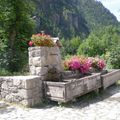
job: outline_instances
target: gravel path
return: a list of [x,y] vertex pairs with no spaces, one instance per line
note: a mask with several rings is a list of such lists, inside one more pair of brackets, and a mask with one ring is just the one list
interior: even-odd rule
[[93,93],[85,95],[85,96],[78,98],[76,102],[71,103],[61,107],[62,106],[59,106],[55,103],[47,104],[47,105],[43,107],[33,108],[24,108],[19,106],[13,105],[9,105],[9,104],[2,101],[0,101],[0,120],[120,120],[120,86],[112,86],[106,90],[98,96],[93,94]]

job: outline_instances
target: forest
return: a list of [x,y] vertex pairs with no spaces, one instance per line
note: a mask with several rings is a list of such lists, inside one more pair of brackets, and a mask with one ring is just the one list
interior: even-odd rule
[[75,54],[79,55],[90,56],[98,56],[105,59],[108,68],[120,68],[120,22],[118,22],[115,16],[99,2],[95,0],[38,0],[0,0],[0,75],[5,75],[18,74],[15,72],[26,72],[28,65],[28,47],[29,47],[28,43],[31,39],[32,34],[39,33],[42,31],[45,31],[45,33],[55,37],[59,37],[61,41],[63,47],[61,49],[62,58],[65,59],[70,56]]

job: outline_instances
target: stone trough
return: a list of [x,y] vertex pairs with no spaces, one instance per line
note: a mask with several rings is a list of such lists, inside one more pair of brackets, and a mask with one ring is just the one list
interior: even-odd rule
[[55,101],[62,102],[66,102],[72,100],[77,97],[87,93],[94,90],[98,90],[101,86],[101,82],[100,75],[101,74],[97,73],[95,74],[81,78],[64,79],[64,81],[62,82],[58,82],[44,81],[45,91],[45,97]]
[[103,89],[105,89],[113,84],[115,84],[119,79],[120,81],[120,69],[115,69],[117,70],[109,70],[107,74],[101,75],[101,80]]
[[101,88],[105,89],[113,84],[115,84],[119,79],[120,81],[120,69],[116,70],[109,70],[106,74],[105,72],[99,73],[94,73],[91,75],[85,77],[79,78],[77,77],[81,77],[77,74],[73,74],[69,72],[64,73],[65,76],[66,74],[65,80],[64,78],[63,82],[58,82],[44,81],[45,91],[45,97],[54,101],[62,102],[66,102],[74,99],[75,98],[90,92],[94,90],[95,91],[99,91],[99,88]]

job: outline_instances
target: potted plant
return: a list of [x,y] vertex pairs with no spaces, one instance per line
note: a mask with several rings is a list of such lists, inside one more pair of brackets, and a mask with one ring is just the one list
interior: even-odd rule
[[39,33],[37,34],[33,34],[31,38],[31,41],[29,42],[29,46],[41,46],[54,47],[55,45],[53,41],[51,36],[43,33]]

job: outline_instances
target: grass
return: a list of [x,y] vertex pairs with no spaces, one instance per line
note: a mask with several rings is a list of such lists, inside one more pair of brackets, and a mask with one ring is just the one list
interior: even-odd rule
[[28,73],[24,72],[11,72],[7,70],[3,69],[0,69],[0,76],[15,76],[24,75],[28,75]]
[[11,76],[13,74],[7,70],[3,69],[0,69],[0,76]]

